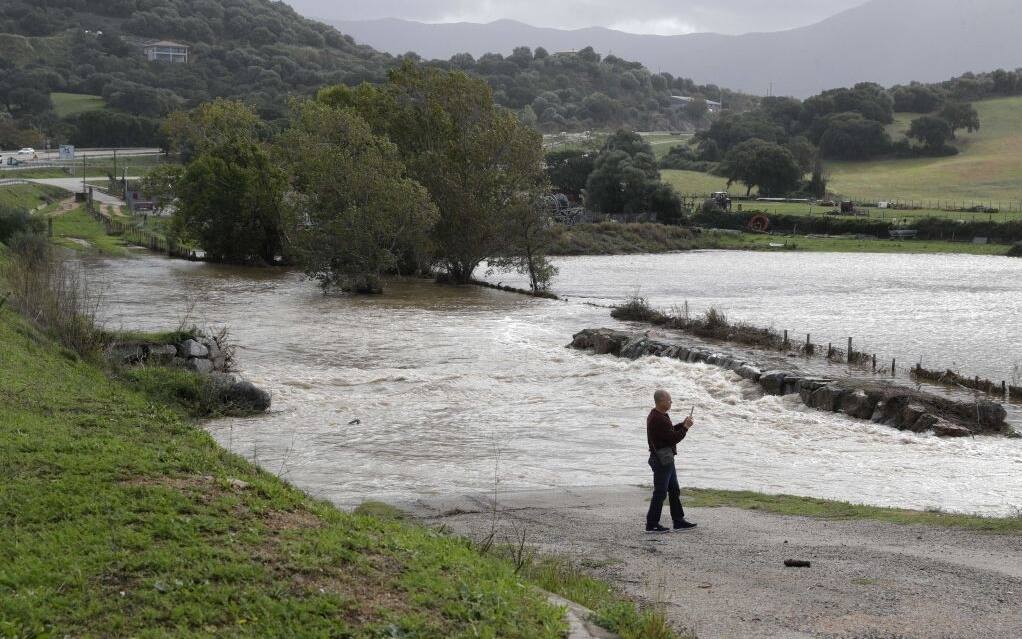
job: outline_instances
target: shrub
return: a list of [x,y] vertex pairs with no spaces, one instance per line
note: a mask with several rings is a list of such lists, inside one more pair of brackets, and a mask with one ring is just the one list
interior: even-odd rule
[[82,356],[90,356],[99,353],[108,341],[107,334],[97,326],[96,319],[100,298],[90,287],[82,269],[65,262],[56,255],[45,237],[36,233],[18,233],[9,239],[10,258],[4,265],[2,275],[11,289],[13,305],[24,315],[38,326],[53,333],[63,345]]
[[0,243],[8,243],[15,234],[42,233],[45,229],[45,224],[40,218],[34,217],[27,211],[0,205]]

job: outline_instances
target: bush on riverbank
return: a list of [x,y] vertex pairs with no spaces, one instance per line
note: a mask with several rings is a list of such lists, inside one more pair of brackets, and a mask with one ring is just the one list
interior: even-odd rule
[[687,250],[695,247],[694,236],[690,230],[682,227],[650,223],[630,223],[603,222],[591,224],[579,224],[571,227],[558,225],[552,228],[552,242],[549,254],[554,255],[599,255],[657,253],[672,251]]

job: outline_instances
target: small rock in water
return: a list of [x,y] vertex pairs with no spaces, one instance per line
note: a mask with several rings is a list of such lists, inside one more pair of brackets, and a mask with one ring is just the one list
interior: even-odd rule
[[811,567],[811,562],[806,560],[786,559],[783,564],[787,567],[807,568]]
[[349,420],[348,425],[357,425],[361,424],[360,419],[354,419],[350,421]]

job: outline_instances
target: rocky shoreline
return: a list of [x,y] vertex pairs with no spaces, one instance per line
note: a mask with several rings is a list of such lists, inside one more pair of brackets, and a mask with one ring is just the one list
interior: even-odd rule
[[603,328],[591,328],[575,334],[569,347],[631,359],[647,356],[667,357],[693,363],[700,362],[731,370],[741,377],[759,385],[766,393],[774,395],[798,394],[805,405],[819,410],[844,413],[849,416],[912,432],[930,432],[943,437],[961,437],[977,435],[1011,435],[1011,429],[1005,421],[1006,411],[1002,405],[984,398],[971,402],[958,401],[891,383],[818,377],[787,370],[765,370],[757,363],[729,353],[673,342],[658,341],[644,335]]
[[266,412],[271,406],[271,397],[269,393],[230,371],[234,348],[225,343],[222,337],[206,332],[196,332],[171,342],[160,342],[143,339],[116,341],[107,348],[107,357],[117,365],[128,366],[151,365],[183,368],[206,378],[218,402],[228,413],[245,414]]

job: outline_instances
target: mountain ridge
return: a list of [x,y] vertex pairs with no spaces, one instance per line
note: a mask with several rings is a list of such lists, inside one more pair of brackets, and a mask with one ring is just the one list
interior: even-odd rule
[[391,18],[372,21],[327,20],[359,41],[393,54],[413,51],[424,58],[448,59],[456,53],[468,52],[475,56],[491,52],[509,54],[515,46],[545,47],[551,51],[578,50],[586,46],[643,63],[648,68],[690,78],[701,84],[714,84],[766,95],[772,82],[778,94],[804,97],[832,88],[870,80],[887,86],[915,81],[934,82],[965,73],[1022,67],[1022,42],[1013,31],[1022,20],[1022,7],[1011,0],[975,0],[928,2],[921,0],[872,0],[809,26],[774,32],[755,32],[739,35],[700,33],[673,36],[632,34],[602,27],[567,30],[531,26],[514,20],[500,20],[485,24],[457,23],[426,24]]

